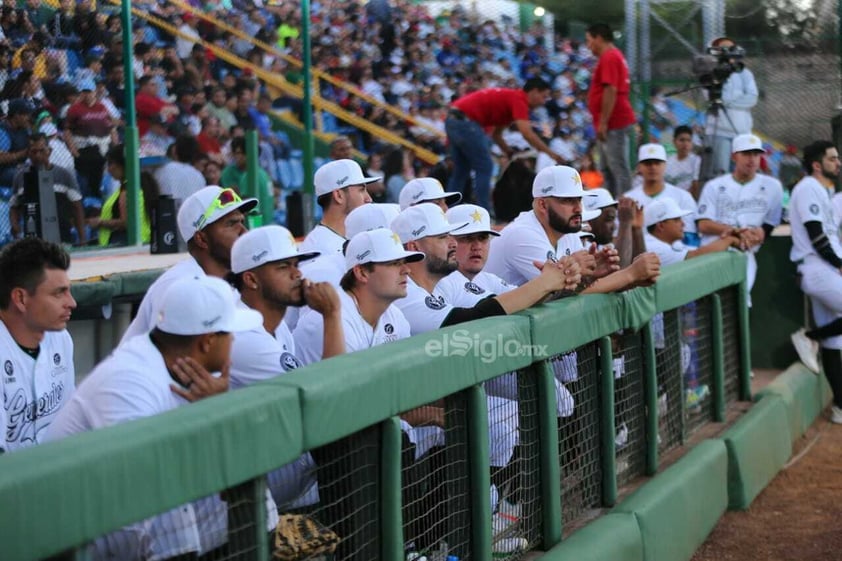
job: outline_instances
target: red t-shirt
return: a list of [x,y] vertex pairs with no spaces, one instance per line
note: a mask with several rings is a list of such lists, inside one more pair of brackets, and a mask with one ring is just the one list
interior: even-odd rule
[[507,126],[517,120],[529,120],[529,108],[526,91],[516,89],[490,88],[477,91],[462,97],[451,105],[460,110],[469,118],[487,129]]
[[96,102],[91,107],[81,102],[77,102],[69,107],[66,118],[65,125],[71,132],[74,136],[89,137],[104,137],[110,134],[112,127],[112,120],[105,106],[101,102]]
[[162,109],[170,104],[156,96],[150,95],[142,91],[136,95],[135,102],[135,108],[137,119],[138,134],[140,138],[148,131],[150,118],[161,113]]
[[203,132],[201,132],[196,138],[201,152],[207,154],[220,154],[222,146],[220,142],[216,139]]
[[612,47],[601,55],[591,78],[591,84],[588,95],[588,105],[595,129],[599,126],[600,112],[605,85],[613,85],[617,90],[617,96],[613,111],[608,120],[608,129],[618,129],[627,127],[635,123],[636,119],[629,100],[630,82],[628,67],[621,51],[617,47]]

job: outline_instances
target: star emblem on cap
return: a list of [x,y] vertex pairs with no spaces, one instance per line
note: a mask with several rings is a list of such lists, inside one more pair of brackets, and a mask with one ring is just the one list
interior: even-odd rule
[[482,215],[478,210],[474,210],[474,211],[470,216],[472,219],[474,223],[480,223],[482,220]]
[[572,179],[574,183],[578,186],[581,185],[581,180],[579,174],[576,172],[575,171]]
[[655,147],[650,147],[647,149],[647,153],[650,155],[654,155],[657,151]]
[[397,233],[392,232],[391,237],[397,245],[401,245],[400,237],[396,234]]
[[293,236],[291,233],[288,233],[288,237],[289,241],[293,247],[296,247],[297,245]]

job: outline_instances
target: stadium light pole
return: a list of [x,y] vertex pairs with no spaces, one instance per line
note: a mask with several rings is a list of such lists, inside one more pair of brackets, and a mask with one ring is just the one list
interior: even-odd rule
[[303,163],[304,176],[302,204],[303,224],[305,233],[310,231],[314,225],[313,215],[314,193],[314,187],[313,183],[314,169],[313,111],[312,102],[311,55],[310,16],[310,0],[301,0],[302,41],[303,57],[303,108],[304,130]]
[[125,176],[127,199],[127,244],[131,246],[141,245],[139,195],[140,185],[139,144],[135,105],[134,89],[132,28],[130,0],[121,0],[121,21],[123,44],[123,50],[126,124],[124,144],[125,152]]

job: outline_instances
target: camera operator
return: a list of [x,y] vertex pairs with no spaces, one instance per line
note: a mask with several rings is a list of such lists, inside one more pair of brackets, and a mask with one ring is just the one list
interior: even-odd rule
[[[719,111],[717,119],[710,119],[706,124],[706,131],[712,150],[712,177],[728,172],[730,168],[732,139],[738,135],[751,133],[753,125],[751,110],[756,104],[758,99],[758,90],[753,74],[741,61],[742,53],[733,40],[727,37],[720,37],[711,41],[709,52],[720,59],[721,63],[730,67],[730,74],[721,85],[721,100],[723,109]],[[715,102],[714,95],[710,95],[716,90],[708,88],[710,101]],[[706,176],[705,181],[712,178]],[[736,55],[729,58],[729,54]]]

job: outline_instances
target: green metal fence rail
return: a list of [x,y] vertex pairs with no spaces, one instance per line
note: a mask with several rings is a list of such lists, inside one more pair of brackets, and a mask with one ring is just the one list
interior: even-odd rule
[[[266,559],[268,543],[262,503],[265,474],[299,460],[304,451],[313,451],[321,501],[298,510],[332,529],[343,540],[334,559],[403,560],[408,541],[431,559],[448,554],[463,560],[484,560],[501,551],[502,537],[513,539],[527,549],[546,550],[618,500],[620,487],[637,476],[655,474],[662,450],[684,443],[690,432],[722,416],[725,405],[750,396],[744,258],[736,253],[704,256],[666,269],[656,285],[619,294],[577,297],[544,305],[513,316],[468,323],[361,352],[320,362],[264,383],[219,396],[155,417],[101,430],[0,457],[0,557],[7,561],[39,559],[82,546],[102,535],[204,497],[218,496],[227,502],[227,546],[206,558]],[[487,391],[500,376],[511,376],[516,385],[518,446],[508,464],[491,469]],[[419,459],[408,455],[398,415],[429,404],[445,406],[444,439]],[[517,523],[500,533],[489,493],[492,482],[508,504],[518,504]],[[690,404],[685,390],[701,383],[709,385],[710,396]],[[443,352],[460,330],[466,331],[475,343]],[[693,363],[700,375],[685,383],[686,365]],[[574,397],[574,407],[560,412],[566,404],[561,385]],[[677,351],[679,364],[660,357]],[[502,556],[516,560],[524,553],[515,551]]]

